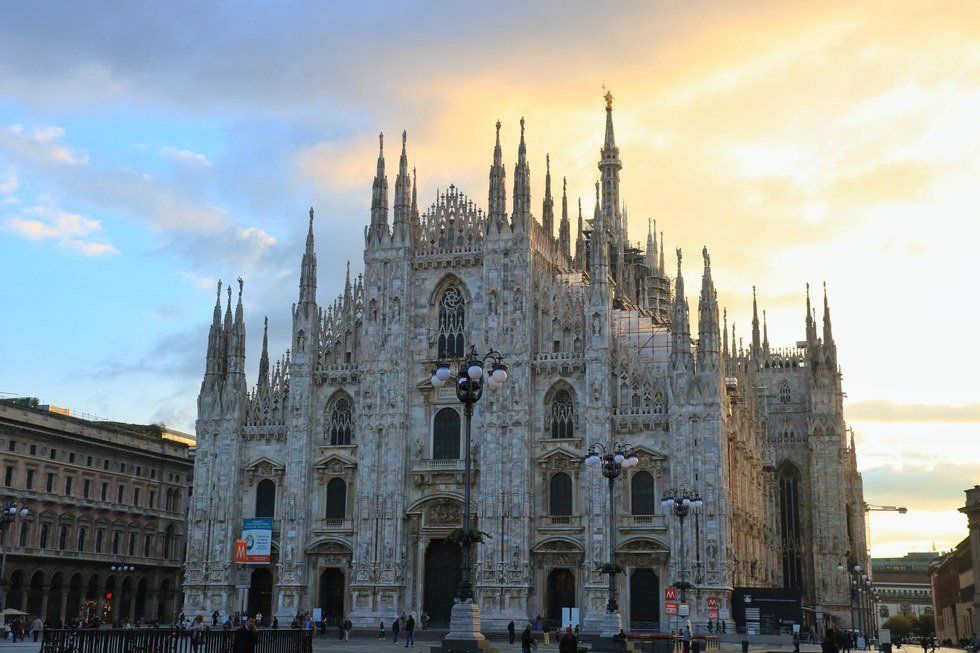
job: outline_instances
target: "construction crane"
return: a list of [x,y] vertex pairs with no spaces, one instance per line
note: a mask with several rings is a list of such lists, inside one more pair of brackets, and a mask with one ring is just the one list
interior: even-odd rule
[[908,511],[907,507],[893,506],[887,506],[864,503],[864,508],[865,512],[878,511],[885,511],[896,512],[900,514],[906,514]]

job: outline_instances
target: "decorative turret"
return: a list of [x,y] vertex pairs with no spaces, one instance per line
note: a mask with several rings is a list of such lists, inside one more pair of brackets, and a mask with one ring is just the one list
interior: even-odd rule
[[[234,321],[231,327],[228,343],[226,380],[231,383],[241,383],[240,387],[244,391],[245,375],[245,331],[243,309],[243,290],[244,280],[239,276],[239,294],[234,316]],[[229,312],[230,310],[231,289],[229,286]],[[226,316],[226,325],[228,320]]]
[[570,236],[570,224],[568,214],[567,187],[567,179],[563,178],[561,219],[559,229],[559,247],[562,253],[566,256],[570,256],[570,249],[571,245]]
[[211,385],[223,376],[224,366],[223,355],[224,357],[223,335],[221,319],[221,294],[222,282],[219,278],[217,285],[217,297],[214,309],[212,322],[209,333],[206,360],[206,367],[203,386]]
[[395,188],[394,213],[392,231],[395,239],[405,243],[410,242],[412,231],[410,226],[412,214],[411,207],[411,200],[412,182],[408,174],[408,166],[406,145],[407,139],[407,132],[403,130],[402,139],[402,148],[399,163],[399,171],[396,179]]
[[420,218],[417,200],[417,179],[416,170],[413,166],[412,175],[412,188],[410,214],[412,230],[413,234],[417,234],[420,229]]
[[723,323],[722,332],[723,336],[722,347],[723,347],[722,352],[723,357],[726,361],[729,357],[729,339],[727,317],[727,306],[723,311]]
[[259,365],[257,387],[261,394],[268,390],[270,383],[270,373],[268,349],[268,316],[264,316],[264,328],[263,333],[262,348]]
[[367,235],[367,240],[376,244],[382,243],[384,238],[389,237],[388,214],[388,183],[385,171],[385,164],[383,150],[383,134],[379,134],[379,152],[376,173],[373,183],[372,190],[371,220]]
[[770,345],[768,335],[766,313],[763,309],[763,354],[766,359],[770,356]]
[[758,310],[756,292],[756,288],[753,284],[752,290],[753,296],[752,338],[751,349],[752,358],[757,365],[760,361],[761,349],[760,326],[758,314]]
[[488,227],[496,227],[499,232],[507,223],[506,206],[506,176],[505,169],[502,163],[502,153],[500,139],[501,122],[498,120],[496,124],[496,140],[493,152],[493,162],[490,169],[489,178],[488,223]]
[[525,128],[525,122],[523,116],[520,121],[521,132],[518,153],[518,159],[515,169],[512,218],[511,223],[515,231],[519,229],[526,230],[530,220],[530,170],[527,162],[525,138],[524,134]]
[[683,368],[690,369],[691,359],[689,309],[685,294],[682,272],[682,251],[679,247],[676,251],[677,255],[677,274],[675,282],[675,291],[673,305],[671,358],[674,368]]
[[805,323],[806,333],[806,339],[808,347],[812,347],[816,342],[816,329],[811,306],[809,287],[809,283],[806,283],[806,319]]
[[592,235],[590,244],[591,256],[591,266],[589,271],[592,284],[607,283],[609,279],[609,246],[607,240],[606,224],[602,213],[600,191],[600,183],[596,182],[595,186],[596,192],[596,198],[592,228]]
[[717,359],[719,352],[719,328],[717,294],[713,282],[710,263],[710,259],[706,246],[702,251],[704,262],[704,268],[699,303],[699,327],[698,356],[699,370],[703,370],[707,367],[713,366],[717,369]]
[[657,248],[655,231],[656,227],[654,222],[651,217],[648,221],[648,235],[645,254],[645,262],[651,273],[657,273]]
[[546,155],[546,168],[545,193],[543,202],[542,221],[542,226],[545,233],[550,237],[554,237],[554,203],[551,190],[550,155]]
[[309,224],[305,250],[302,258],[300,283],[299,306],[310,307],[316,305],[316,270],[317,266],[316,257],[314,246],[314,234],[313,230],[314,212],[313,206],[309,210]]
[[602,197],[601,208],[609,229],[616,231],[619,227],[620,181],[619,176],[622,164],[619,158],[619,150],[615,142],[612,115],[613,96],[608,90],[605,95],[606,107],[606,120],[604,144],[601,149],[599,167],[602,189]]
[[835,345],[833,338],[830,312],[827,293],[826,282],[823,282],[823,302],[824,306],[823,321],[823,345],[826,347],[834,347]]
[[586,249],[584,233],[584,225],[581,198],[578,198],[578,211],[577,234],[575,248],[575,259],[576,265],[580,270],[585,270],[586,266]]

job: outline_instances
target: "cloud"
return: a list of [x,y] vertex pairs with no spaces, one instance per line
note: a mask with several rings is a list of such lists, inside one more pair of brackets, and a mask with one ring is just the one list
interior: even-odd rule
[[23,238],[34,241],[55,240],[61,247],[76,251],[87,257],[100,257],[118,253],[117,249],[106,238],[100,221],[57,209],[36,206],[24,212],[37,218],[10,217],[5,222],[5,229]]
[[980,403],[957,405],[899,404],[883,399],[856,402],[846,405],[846,414],[849,420],[856,421],[901,422],[980,422]]
[[8,195],[16,191],[19,186],[19,178],[17,172],[14,170],[8,170],[0,176],[0,195]]
[[66,132],[63,128],[52,126],[45,126],[37,127],[30,133],[26,133],[22,125],[12,125],[8,127],[0,126],[0,145],[10,151],[16,158],[44,164],[52,163],[73,166],[83,165],[88,163],[89,158],[87,154],[78,152],[60,141]]
[[[936,465],[911,462],[901,464],[880,466],[862,471],[865,488],[865,499],[869,504],[906,506],[911,510],[932,510],[955,509],[965,501],[963,491],[980,482],[977,464],[942,464]],[[910,492],[909,488],[915,488],[915,492]]]
[[160,148],[160,153],[164,156],[172,160],[182,164],[194,166],[201,166],[206,167],[211,165],[210,161],[202,154],[197,153],[184,149],[180,149],[170,146],[164,146]]

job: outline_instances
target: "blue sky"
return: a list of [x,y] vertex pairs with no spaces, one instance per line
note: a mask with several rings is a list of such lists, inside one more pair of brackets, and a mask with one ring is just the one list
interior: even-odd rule
[[309,205],[316,206],[321,302],[340,292],[347,258],[358,272],[379,130],[393,142],[407,128],[423,206],[451,182],[483,204],[495,121],[502,119],[505,160],[515,156],[518,119],[526,116],[533,191],[542,190],[545,153],[574,196],[590,197],[601,133],[603,84],[613,89],[631,236],[645,239],[647,218],[656,218],[671,247],[710,248],[721,300],[746,335],[752,284],[757,285],[773,342],[790,345],[802,335],[802,284],[828,281],[848,403],[871,503],[908,503],[910,516],[872,515],[877,552],[952,545],[963,533],[959,489],[980,482],[980,352],[965,335],[975,333],[980,314],[964,283],[975,278],[976,206],[980,140],[980,17],[975,3],[893,3],[887,14],[847,2],[758,2],[741,3],[512,3],[446,4],[436,3],[14,3],[5,5],[0,33],[0,301],[0,392],[30,396],[92,414],[192,430],[215,282],[244,276],[250,374],[256,366],[262,315],[269,314],[273,354],[285,349]]

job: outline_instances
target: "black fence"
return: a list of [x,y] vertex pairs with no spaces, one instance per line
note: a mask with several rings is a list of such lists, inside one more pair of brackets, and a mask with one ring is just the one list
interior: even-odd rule
[[[133,628],[129,629],[98,629],[44,630],[41,653],[232,653],[237,630],[215,629],[196,631],[164,628]],[[312,653],[312,631],[292,629],[259,629],[254,653]]]

